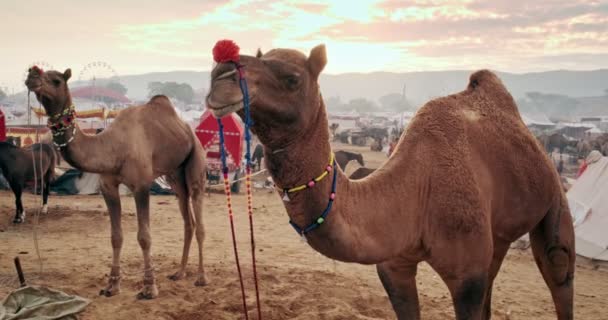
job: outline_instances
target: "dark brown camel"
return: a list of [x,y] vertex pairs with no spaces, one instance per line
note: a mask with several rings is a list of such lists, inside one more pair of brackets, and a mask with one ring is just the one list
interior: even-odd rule
[[170,279],[177,280],[185,277],[190,245],[194,232],[197,238],[199,265],[195,285],[206,285],[202,250],[204,235],[202,216],[202,203],[204,195],[205,171],[205,157],[202,147],[189,126],[179,118],[167,97],[155,96],[147,104],[123,109],[108,128],[96,135],[85,135],[75,122],[74,109],[67,82],[71,75],[70,68],[62,73],[55,71],[44,72],[34,67],[29,72],[26,82],[28,89],[34,92],[49,116],[49,125],[53,133],[53,142],[60,147],[63,158],[71,165],[83,171],[101,174],[101,191],[109,211],[111,226],[111,242],[113,250],[112,266],[108,286],[99,293],[108,297],[120,292],[120,257],[123,241],[121,222],[121,201],[118,190],[119,183],[125,184],[133,192],[136,205],[138,228],[137,238],[143,253],[144,267],[143,288],[137,298],[151,299],[158,295],[151,259],[151,242],[149,216],[149,190],[156,177],[164,175],[176,193],[180,210],[184,223],[184,244],[180,269]]
[[22,192],[25,187],[26,183],[32,181],[36,178],[36,184],[41,187],[43,198],[43,206],[40,212],[45,213],[49,210],[47,205],[51,179],[54,177],[54,170],[59,160],[52,146],[44,143],[37,143],[25,148],[19,148],[8,142],[0,142],[0,171],[9,183],[11,189],[15,196],[16,213],[13,222],[17,224],[25,221],[25,212],[21,200]]
[[[511,243],[529,231],[535,259],[552,295],[559,320],[573,319],[574,232],[566,198],[553,165],[522,121],[512,97],[493,72],[482,70],[471,75],[467,88],[462,92],[430,101],[419,110],[386,163],[373,174],[363,180],[349,180],[339,169],[336,173],[336,197],[330,212],[323,221],[318,219],[328,205],[333,174],[301,192],[290,194],[290,201],[284,203],[292,223],[301,228],[316,224],[317,228],[304,234],[310,246],[328,257],[343,261],[377,265],[378,273],[399,319],[420,319],[415,276],[418,264],[425,260],[441,277],[451,292],[457,319],[488,319],[491,314],[492,285]],[[254,121],[253,130],[264,146],[268,170],[279,189],[300,185],[324,171],[331,153],[327,115],[317,80],[326,63],[325,46],[313,48],[308,57],[295,50],[276,49],[255,57],[240,55],[251,95],[251,115]],[[211,72],[212,81],[206,105],[219,117],[236,111],[243,118],[243,97],[237,81],[238,74],[233,63],[219,63]]]
[[339,166],[343,171],[345,170],[348,163],[353,160],[358,162],[361,166],[362,166],[366,165],[364,163],[362,154],[358,153],[351,152],[345,151],[336,151],[335,153],[335,157],[336,161]]

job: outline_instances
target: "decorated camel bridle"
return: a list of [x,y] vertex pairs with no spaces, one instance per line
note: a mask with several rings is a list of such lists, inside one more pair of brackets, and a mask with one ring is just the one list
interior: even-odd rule
[[[245,156],[246,160],[246,182],[251,248],[253,272],[255,287],[258,319],[262,319],[259,292],[255,253],[255,243],[253,225],[253,205],[251,181],[251,137],[250,128],[253,124],[250,116],[249,107],[249,95],[243,67],[239,62],[240,58],[239,53],[239,48],[232,40],[219,40],[213,48],[213,53],[214,61],[218,63],[234,63],[238,71],[239,77],[239,83],[243,96],[243,102],[245,114],[245,130],[246,152]],[[217,118],[219,128],[220,150],[225,191],[235,258],[241,288],[243,308],[245,319],[249,319],[244,286],[242,274],[240,266],[235,232],[234,223],[234,218],[232,206],[230,184],[228,176],[228,169],[226,161],[226,155],[224,139],[224,127],[221,118]]]

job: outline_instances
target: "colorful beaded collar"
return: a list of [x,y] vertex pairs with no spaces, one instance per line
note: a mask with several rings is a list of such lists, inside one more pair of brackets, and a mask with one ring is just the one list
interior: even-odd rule
[[334,169],[335,159],[333,152],[331,152],[330,155],[329,163],[326,167],[323,173],[317,177],[312,179],[305,184],[296,187],[288,188],[282,188],[283,196],[283,201],[287,202],[290,201],[289,194],[301,191],[307,189],[312,188],[319,182],[325,178]]
[[325,209],[322,214],[315,219],[308,225],[304,227],[300,227],[294,222],[290,220],[289,222],[296,232],[301,236],[304,241],[306,240],[305,235],[310,232],[318,228],[326,221],[327,217],[330,212],[332,208],[333,203],[336,197],[337,170],[335,160],[333,163],[333,177],[332,186],[329,197],[328,203]]
[[[49,116],[47,126],[51,129],[53,137],[53,142],[56,147],[64,147],[73,141],[75,135],[76,129],[74,124],[76,117],[75,110],[75,106],[71,104],[71,106],[63,110],[62,112],[52,116]],[[65,137],[63,143],[58,143],[55,138],[64,137],[67,130],[72,129],[72,135],[66,142]]]

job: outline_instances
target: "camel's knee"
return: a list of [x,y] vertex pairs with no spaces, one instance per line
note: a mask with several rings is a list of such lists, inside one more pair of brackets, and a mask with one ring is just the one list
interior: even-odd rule
[[555,284],[560,285],[571,285],[573,278],[573,272],[571,271],[571,267],[574,263],[573,258],[569,253],[567,249],[562,247],[553,247],[548,249],[546,253],[548,262],[550,263],[550,274],[552,279]]
[[120,249],[122,247],[123,241],[123,237],[121,233],[112,233],[111,238],[111,242],[112,248],[116,249]]
[[141,231],[143,232],[138,232],[137,239],[140,246],[143,250],[146,250],[150,248],[151,244],[151,237],[149,232]]
[[202,242],[204,240],[205,236],[205,231],[203,226],[202,225],[198,225],[196,228],[196,237],[198,242]]

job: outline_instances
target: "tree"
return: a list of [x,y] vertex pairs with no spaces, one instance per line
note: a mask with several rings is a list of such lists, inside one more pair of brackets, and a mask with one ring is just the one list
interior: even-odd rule
[[7,96],[7,95],[1,88],[0,90],[0,101],[4,100]]
[[354,110],[361,113],[362,112],[372,112],[377,110],[378,108],[373,102],[364,98],[357,98],[349,101],[348,104],[344,107],[348,110]]
[[156,95],[163,94],[169,97],[174,98],[188,104],[192,103],[194,96],[194,91],[192,87],[187,83],[183,83],[179,84],[175,82],[160,82],[157,81],[148,83],[149,97]]
[[125,96],[128,90],[125,86],[120,83],[116,82],[108,82],[110,83],[106,84],[106,88],[110,89],[119,93]]

